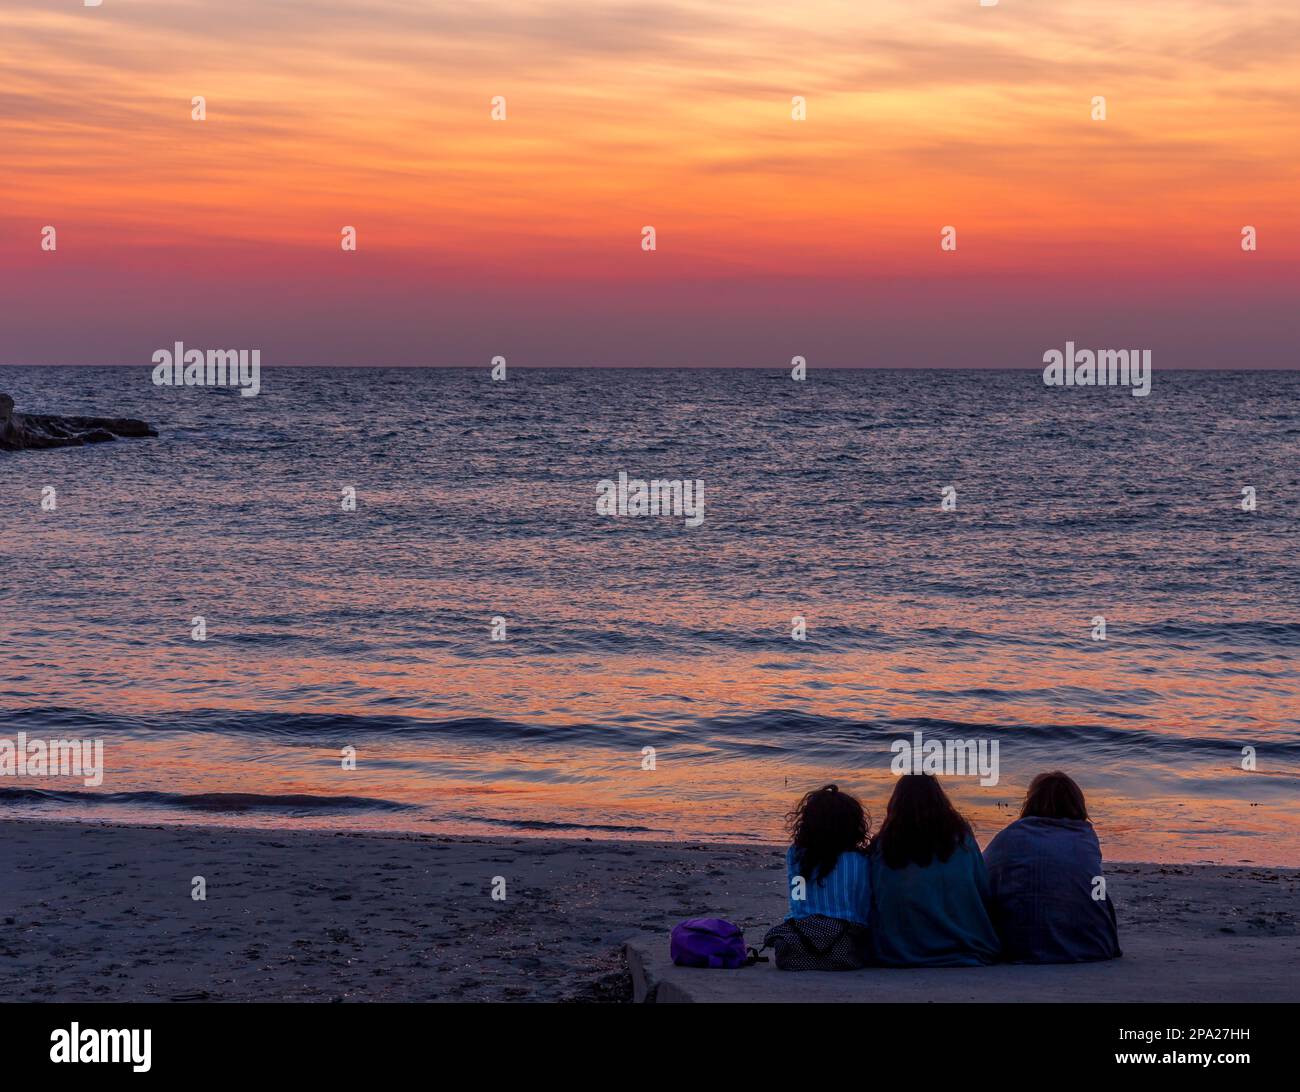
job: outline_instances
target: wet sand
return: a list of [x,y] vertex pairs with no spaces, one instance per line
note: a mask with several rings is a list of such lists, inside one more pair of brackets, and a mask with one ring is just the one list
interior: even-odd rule
[[[328,1001],[631,1000],[631,986],[621,946],[630,936],[667,932],[676,921],[693,916],[725,916],[743,925],[753,945],[784,910],[784,851],[778,847],[358,833],[6,821],[0,829],[0,999],[7,1001]],[[1107,870],[1124,940],[1194,942],[1201,959],[1215,937],[1248,981],[1254,959],[1273,967],[1288,958],[1300,972],[1300,869],[1112,863]],[[191,898],[197,876],[206,882],[206,900]],[[1159,1000],[1160,982],[1151,983],[1152,1000]]]

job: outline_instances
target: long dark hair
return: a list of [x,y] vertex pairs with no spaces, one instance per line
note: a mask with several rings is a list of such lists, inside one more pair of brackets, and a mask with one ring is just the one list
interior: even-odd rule
[[970,825],[955,809],[936,779],[932,775],[908,774],[899,778],[888,804],[885,818],[871,845],[872,851],[880,854],[888,868],[902,868],[911,862],[923,867],[937,860],[946,861],[970,833]]
[[1019,818],[1035,817],[1059,819],[1088,820],[1085,798],[1078,784],[1061,770],[1039,773],[1033,779],[1027,791]]
[[786,818],[792,844],[796,851],[798,869],[806,880],[812,881],[824,876],[832,870],[842,853],[851,850],[865,850],[869,840],[870,818],[859,800],[850,793],[840,791],[836,785],[830,784],[804,795]]

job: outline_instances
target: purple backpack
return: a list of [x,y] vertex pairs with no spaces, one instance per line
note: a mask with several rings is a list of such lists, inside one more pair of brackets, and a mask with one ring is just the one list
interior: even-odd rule
[[673,963],[678,966],[731,969],[746,966],[751,962],[744,941],[743,930],[726,919],[699,918],[684,921],[672,929],[670,950]]

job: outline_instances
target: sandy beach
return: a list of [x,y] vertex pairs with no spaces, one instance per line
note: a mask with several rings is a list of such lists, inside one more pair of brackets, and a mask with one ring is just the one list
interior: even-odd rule
[[[395,834],[301,832],[11,821],[3,823],[0,865],[6,880],[0,893],[0,998],[6,1001],[625,1001],[633,996],[622,945],[631,936],[667,932],[678,919],[705,914],[728,916],[746,928],[751,944],[783,913],[783,854],[778,847],[516,838],[479,839]],[[1114,863],[1108,867],[1123,940],[1191,945],[1203,959],[1207,944],[1220,937],[1246,991],[1254,973],[1300,975],[1300,869]],[[196,876],[204,879],[206,899],[192,899]],[[1160,1000],[1161,982],[1152,981],[1151,1000]]]

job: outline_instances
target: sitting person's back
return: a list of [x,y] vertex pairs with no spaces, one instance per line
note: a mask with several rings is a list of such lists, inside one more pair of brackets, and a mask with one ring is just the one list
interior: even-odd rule
[[880,831],[872,843],[870,854],[872,902],[871,932],[875,961],[885,966],[977,966],[997,961],[1000,945],[987,908],[988,890],[983,858],[969,827],[952,806],[934,777],[911,773],[898,780]]
[[994,919],[1008,961],[1027,963],[1060,963],[1104,960],[1121,956],[1114,906],[1105,891],[1099,841],[1087,816],[1083,794],[1075,782],[1062,772],[1041,774],[1032,781],[1020,818],[992,839],[986,854]]
[[793,845],[787,852],[787,875],[790,897],[788,917],[798,919],[819,915],[865,926],[869,925],[870,903],[870,872],[867,858],[863,851],[855,849],[844,850],[839,856],[830,871],[810,879],[806,876],[802,856]]
[[805,795],[790,817],[792,844],[787,853],[787,874],[789,897],[789,918],[802,919],[818,915],[863,926],[868,925],[870,908],[870,873],[864,850],[869,830],[869,820],[856,798],[831,785]]

